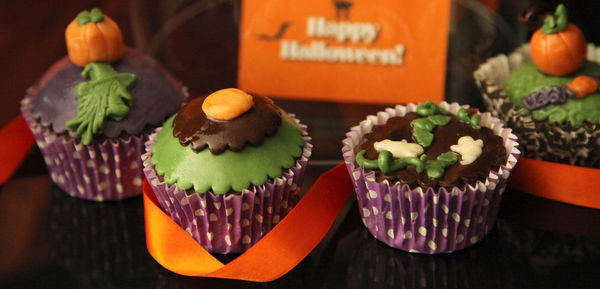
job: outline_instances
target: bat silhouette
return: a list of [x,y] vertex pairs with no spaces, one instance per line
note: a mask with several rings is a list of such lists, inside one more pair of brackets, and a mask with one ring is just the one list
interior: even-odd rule
[[258,37],[259,39],[264,40],[277,40],[281,38],[284,34],[288,28],[291,24],[292,23],[288,21],[281,24],[276,34],[272,35],[264,34],[259,34]]
[[353,1],[333,0],[334,5],[336,9],[336,17],[338,20],[343,13],[344,15],[344,19],[348,20],[350,17],[349,13],[350,11],[351,6],[353,5]]

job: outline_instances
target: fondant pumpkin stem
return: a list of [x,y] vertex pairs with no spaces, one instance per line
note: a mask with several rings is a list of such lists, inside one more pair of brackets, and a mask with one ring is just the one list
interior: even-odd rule
[[547,16],[544,20],[544,24],[541,28],[542,33],[547,34],[552,34],[563,30],[567,28],[568,24],[567,12],[565,6],[561,3],[556,9],[555,14]]

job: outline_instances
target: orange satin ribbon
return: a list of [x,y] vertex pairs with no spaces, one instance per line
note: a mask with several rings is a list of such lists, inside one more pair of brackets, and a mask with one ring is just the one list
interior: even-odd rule
[[17,170],[35,141],[33,135],[27,125],[22,115],[19,115],[0,130],[0,185],[1,185],[8,181]]
[[600,169],[589,168],[531,159],[521,157],[518,162],[511,175],[508,182],[508,186],[515,189],[548,199],[590,208],[600,209]]
[[170,271],[186,276],[209,277],[262,282],[267,282],[279,278],[293,268],[309,254],[322,239],[330,228],[343,205],[349,196],[353,194],[354,189],[344,164],[340,164],[322,175],[290,213],[257,243],[244,253],[226,265],[222,264],[201,246],[166,214],[159,208],[157,199],[146,180],[143,187],[147,249],[157,262]]

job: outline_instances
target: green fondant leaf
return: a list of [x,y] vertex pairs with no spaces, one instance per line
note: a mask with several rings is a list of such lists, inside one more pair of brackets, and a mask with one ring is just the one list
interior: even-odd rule
[[83,69],[82,76],[91,80],[79,83],[76,87],[76,95],[79,102],[77,115],[66,123],[66,129],[77,132],[81,137],[81,143],[87,145],[91,143],[94,135],[100,132],[103,128],[107,119],[122,120],[128,113],[133,100],[127,89],[134,84],[135,79],[135,75],[127,73],[117,73],[110,64],[97,62],[91,62]]
[[83,26],[91,22],[96,23],[98,23],[104,21],[104,16],[100,9],[98,8],[94,8],[89,11],[85,10],[84,10],[78,14],[77,19],[77,25],[79,26]]
[[470,122],[471,126],[476,129],[480,129],[481,128],[479,122],[480,124],[481,118],[481,116],[477,114],[473,114],[470,120]]
[[428,120],[438,126],[443,126],[447,125],[450,121],[452,119],[448,116],[440,115],[433,115],[427,117]]
[[456,115],[459,120],[463,122],[470,122],[469,114],[467,109],[463,108],[460,108]]
[[426,118],[420,118],[413,120],[410,125],[414,128],[417,128],[425,130],[431,132],[436,126],[436,124]]
[[90,15],[88,11],[87,10],[83,10],[85,11],[80,12],[77,17],[77,25],[79,26],[83,26],[88,23],[90,22]]
[[178,139],[173,136],[172,123],[174,116],[167,120],[156,138],[156,142],[152,149],[153,154],[151,160],[154,165],[158,175],[163,176],[165,181],[170,185],[176,184],[178,188],[186,190],[192,188],[198,193],[204,193],[211,189],[215,194],[223,194],[232,190],[240,192],[252,185],[262,185],[269,179],[280,177],[285,169],[292,167],[295,163],[295,159],[301,156],[304,143],[301,132],[288,116],[284,115],[282,119],[282,123],[275,135],[265,138],[260,146],[247,145],[242,151],[234,152],[227,150],[220,154],[214,156],[207,148],[197,153],[188,146],[181,146]]
[[440,108],[434,103],[430,101],[427,101],[420,104],[419,104],[416,111],[418,115],[424,117],[436,114],[440,112]]
[[435,179],[442,178],[445,172],[445,168],[457,162],[458,158],[453,152],[450,151],[445,153],[441,154],[434,160],[430,160],[426,161],[425,165],[425,169],[429,178]]
[[434,135],[430,132],[424,129],[418,128],[414,128],[413,131],[413,136],[418,143],[424,147],[428,147],[432,144],[434,137]]
[[443,163],[439,161],[435,160],[430,160],[425,163],[425,169],[427,174],[429,178],[436,179],[441,178],[444,174],[444,170]]
[[567,10],[563,4],[559,4],[554,14],[553,15],[549,15],[544,19],[543,24],[540,31],[544,34],[553,34],[563,30],[567,28],[568,24],[567,14]]
[[448,152],[440,154],[436,159],[445,163],[446,165],[444,166],[448,166],[453,164],[457,162],[458,158],[456,154],[451,151],[448,151]]
[[98,23],[103,21],[104,20],[104,16],[100,9],[98,8],[92,8],[90,12],[90,20],[95,23]]

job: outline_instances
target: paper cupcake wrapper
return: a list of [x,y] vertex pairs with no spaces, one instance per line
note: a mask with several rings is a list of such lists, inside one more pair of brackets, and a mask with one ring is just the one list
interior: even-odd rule
[[151,162],[151,149],[155,142],[156,133],[161,129],[159,127],[146,143],[147,153],[143,155],[144,172],[157,198],[162,209],[200,244],[209,251],[215,253],[233,253],[245,251],[257,242],[261,237],[272,229],[293,207],[300,199],[300,189],[307,165],[312,152],[312,145],[306,131],[306,126],[300,125],[305,142],[302,155],[291,168],[284,172],[282,176],[260,186],[252,186],[238,194],[229,194],[215,195],[210,191],[203,194],[195,194],[188,195],[186,191],[167,184],[159,179]]
[[[374,116],[369,116],[357,126],[353,127],[344,140],[342,149],[344,160],[355,186],[361,218],[363,222],[372,235],[389,246],[411,252],[432,254],[453,252],[473,245],[483,238],[493,226],[508,177],[520,154],[516,137],[496,118],[487,113],[481,114],[481,125],[489,128],[497,135],[503,137],[507,155],[507,162],[496,171],[491,171],[486,179],[464,188],[455,187],[450,190],[443,188],[435,191],[431,188],[425,189],[418,187],[414,189],[399,183],[391,184],[387,181],[377,183],[374,171],[367,171],[362,167],[355,167],[355,155],[353,149],[362,142],[363,136],[371,131],[374,126],[386,123],[389,118],[404,115],[409,112],[416,111],[417,105],[410,104],[387,109]],[[449,104],[445,102],[438,105],[454,114],[462,107],[469,108],[455,103]]]
[[[488,111],[505,122],[506,126],[513,128],[513,132],[517,135],[525,157],[586,167],[600,167],[600,146],[595,140],[600,138],[600,124],[588,124],[574,128],[569,123],[559,124],[551,124],[545,121],[541,122],[535,121],[527,110],[521,107],[517,108],[506,94],[503,87],[506,80],[514,69],[531,61],[529,44],[525,44],[509,55],[502,54],[489,59],[476,70],[473,75],[476,83],[479,87],[485,104]],[[591,61],[600,62],[600,48],[588,43],[587,60]]]
[[21,104],[21,110],[24,117],[35,138],[36,142],[42,153],[51,178],[60,188],[73,197],[97,201],[110,200],[118,200],[130,197],[141,195],[143,179],[141,164],[141,156],[144,152],[144,142],[148,135],[131,136],[127,139],[106,140],[101,143],[95,143],[85,146],[77,143],[74,139],[54,133],[51,129],[43,127],[40,123],[33,119],[29,107],[31,97],[26,97]]

